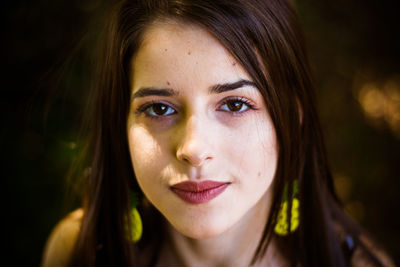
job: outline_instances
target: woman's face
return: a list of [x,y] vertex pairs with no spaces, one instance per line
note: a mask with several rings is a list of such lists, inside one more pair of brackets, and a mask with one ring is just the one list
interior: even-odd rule
[[261,210],[268,206],[269,189],[275,173],[277,162],[277,148],[275,131],[262,97],[247,73],[215,38],[199,27],[168,22],[151,25],[146,32],[141,46],[132,61],[131,85],[132,97],[127,129],[130,153],[136,177],[140,187],[149,200],[181,234],[194,238],[203,238],[216,236],[224,232],[244,218],[255,215],[266,214]]

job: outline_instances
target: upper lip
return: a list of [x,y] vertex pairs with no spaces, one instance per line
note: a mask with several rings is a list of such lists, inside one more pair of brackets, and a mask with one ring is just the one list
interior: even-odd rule
[[184,191],[193,192],[200,192],[216,188],[225,184],[228,184],[228,182],[221,182],[209,180],[205,180],[205,181],[196,182],[192,181],[183,181],[185,182],[178,183],[170,187],[172,188]]

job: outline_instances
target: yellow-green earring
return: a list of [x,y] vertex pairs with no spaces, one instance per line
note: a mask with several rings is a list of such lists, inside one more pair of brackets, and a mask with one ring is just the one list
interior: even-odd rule
[[285,185],[283,195],[283,201],[281,204],[276,225],[275,224],[274,232],[279,235],[284,236],[289,235],[287,234],[294,232],[298,228],[299,224],[299,209],[300,203],[298,197],[297,199],[298,193],[298,181],[294,179],[293,184],[293,192],[291,200],[292,204],[290,223],[290,232],[289,229],[289,221],[287,217],[288,213],[289,200],[288,195],[288,187],[286,183]]
[[129,239],[134,242],[138,242],[140,239],[142,235],[143,229],[142,221],[138,211],[136,207],[138,203],[138,198],[136,193],[132,192],[131,191],[130,198],[131,205],[130,210],[130,218],[131,224],[129,236]]

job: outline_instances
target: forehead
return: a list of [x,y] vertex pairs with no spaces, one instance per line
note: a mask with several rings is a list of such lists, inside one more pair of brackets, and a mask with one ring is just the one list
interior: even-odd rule
[[222,53],[224,49],[217,39],[212,36],[211,34],[201,27],[193,24],[183,23],[172,20],[168,20],[164,21],[157,21],[153,23],[148,27],[143,36],[141,45],[140,49],[148,49],[156,47],[158,48],[158,44],[162,44],[165,46],[175,45],[183,46],[190,48],[195,48],[200,50],[205,49],[207,50],[209,47],[214,46],[220,48]]
[[183,24],[173,21],[153,23],[146,31],[140,47],[132,60],[132,85],[134,89],[140,86],[151,86],[155,84],[164,84],[167,82],[181,82],[187,84],[194,80],[198,83],[208,87],[214,83],[228,82],[232,82],[238,79],[249,79],[247,74],[234,58],[215,37],[199,26],[187,24]]

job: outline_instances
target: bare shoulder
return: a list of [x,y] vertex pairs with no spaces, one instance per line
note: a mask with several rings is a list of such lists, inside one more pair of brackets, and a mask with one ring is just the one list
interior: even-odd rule
[[394,267],[395,265],[393,261],[387,253],[370,239],[364,235],[360,235],[360,240],[365,246],[365,248],[358,246],[354,252],[351,262],[351,265],[356,267],[360,266],[369,266],[373,267],[377,266]]
[[56,266],[63,267],[67,266],[68,261],[80,230],[81,222],[83,215],[83,209],[78,209],[72,212],[57,224],[50,235],[45,247],[42,262],[42,267],[54,267]]

